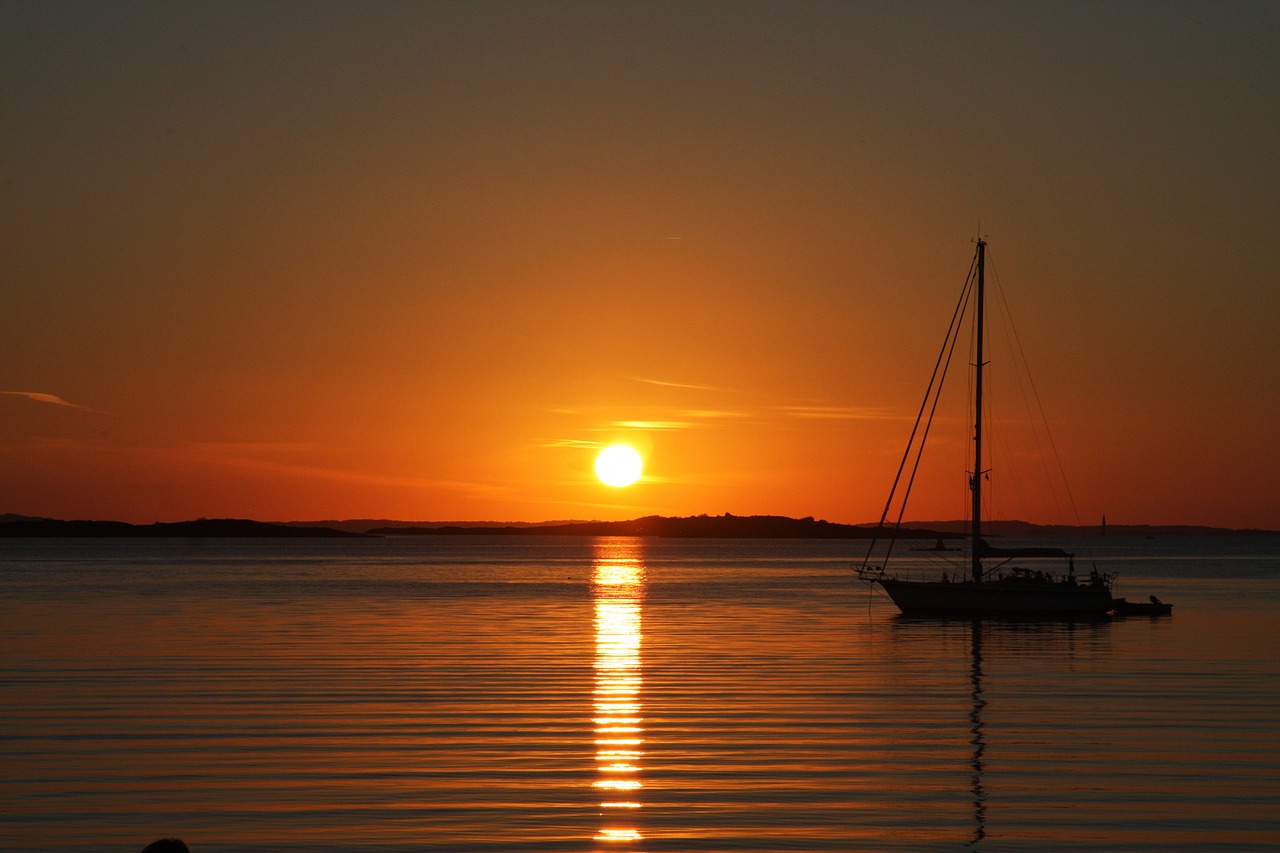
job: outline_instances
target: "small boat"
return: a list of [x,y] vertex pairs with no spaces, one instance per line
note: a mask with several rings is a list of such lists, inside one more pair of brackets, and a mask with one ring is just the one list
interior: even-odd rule
[[[870,562],[878,542],[873,541],[863,562],[853,567],[861,580],[881,587],[905,616],[1035,618],[1051,617],[1104,618],[1114,609],[1112,586],[1115,576],[1092,570],[1084,577],[1076,576],[1074,555],[1058,548],[1001,548],[990,545],[983,539],[983,482],[990,472],[983,468],[983,416],[975,416],[972,435],[972,468],[968,473],[971,507],[967,565],[942,574],[936,581],[903,577],[888,567],[894,541],[876,564]],[[898,531],[912,481],[941,391],[942,381],[961,331],[966,306],[973,305],[973,338],[975,347],[972,412],[983,413],[985,272],[986,240],[977,239],[975,256],[903,459],[879,525],[883,529],[896,497],[900,510],[892,529]],[[1012,563],[1033,561],[1037,567],[1050,558],[1066,569],[1046,570]],[[915,462],[900,498],[897,493],[909,460],[914,454]]]
[[911,549],[917,551],[936,552],[946,552],[957,551],[961,549],[948,547],[945,543],[943,537],[938,537],[934,546],[928,547],[919,547]]
[[1148,602],[1131,602],[1123,598],[1116,598],[1113,602],[1113,613],[1118,616],[1158,616],[1171,615],[1173,605],[1159,600],[1156,596],[1151,595]]

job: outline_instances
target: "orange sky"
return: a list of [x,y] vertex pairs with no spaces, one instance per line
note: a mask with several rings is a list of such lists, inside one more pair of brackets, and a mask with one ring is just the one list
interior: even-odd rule
[[[6,226],[0,230],[0,512],[142,521],[229,516],[275,520],[361,517],[520,520],[764,512],[859,523],[877,518],[980,229],[987,237],[1083,520],[1279,527],[1280,424],[1280,159],[1280,9],[1273,4],[977,4],[317,4],[129,6],[8,2],[0,11]],[[623,490],[602,486],[591,471],[595,450],[614,439],[632,442],[646,455],[646,479]],[[910,517],[962,517],[964,476],[952,468],[924,480]],[[1071,521],[1035,499],[1004,514],[1042,522]]]

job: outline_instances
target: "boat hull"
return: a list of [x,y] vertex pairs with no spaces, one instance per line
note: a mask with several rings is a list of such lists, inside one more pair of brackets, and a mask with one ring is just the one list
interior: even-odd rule
[[1119,616],[1158,616],[1171,615],[1172,609],[1172,604],[1159,602],[1150,603],[1140,602],[1129,602],[1122,598],[1114,600],[1114,613]]
[[1113,608],[1113,600],[1109,588],[1102,584],[1083,585],[1061,582],[1045,582],[989,583],[908,581],[881,577],[878,582],[905,616],[930,616],[1077,617],[1103,617]]

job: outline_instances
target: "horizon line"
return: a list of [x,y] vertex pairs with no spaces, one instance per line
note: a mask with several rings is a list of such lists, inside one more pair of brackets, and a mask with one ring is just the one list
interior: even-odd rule
[[[972,523],[967,519],[924,519],[902,522],[899,526],[876,522],[837,522],[812,516],[798,517],[776,514],[736,514],[727,512],[717,515],[707,513],[679,516],[667,516],[656,514],[619,519],[549,519],[537,521],[500,520],[413,520],[371,516],[346,518],[269,520],[230,516],[185,518],[174,521],[158,521],[130,522],[107,518],[60,518],[0,512],[0,524],[28,521],[85,522],[121,523],[138,526],[188,523],[199,521],[249,521],[267,525],[327,527],[333,525],[371,524],[375,526],[472,527],[492,527],[496,528],[562,526],[586,524],[627,523],[649,518],[678,519],[784,519],[859,528],[890,527],[896,526],[907,529],[968,526]],[[1123,523],[1112,522],[1089,524],[1054,522],[1032,522],[1019,519],[992,519],[986,523],[1002,526],[1010,525],[1044,529],[1093,530],[1102,531],[1182,529],[1280,534],[1280,530],[1253,526],[1237,527],[1184,522],[1164,523],[1145,522]]]

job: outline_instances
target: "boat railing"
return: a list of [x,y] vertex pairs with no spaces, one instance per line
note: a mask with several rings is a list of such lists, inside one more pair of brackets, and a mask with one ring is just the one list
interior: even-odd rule
[[868,583],[877,581],[883,578],[887,577],[884,566],[865,563],[859,563],[855,562],[850,564],[850,569],[856,573],[859,579]]
[[[982,579],[984,583],[1018,584],[1023,583],[1057,584],[1077,586],[1104,586],[1110,588],[1118,575],[1112,573],[1100,573],[1095,569],[1086,576],[1076,575],[1073,562],[1065,572],[1017,566],[1004,570],[1010,560],[1004,560],[997,566],[983,569]],[[887,579],[900,579],[901,575],[895,572],[891,574],[885,565],[866,562],[853,562],[848,566],[862,582],[873,583]],[[957,582],[963,580],[963,571],[952,568],[941,568],[941,574],[935,579],[944,582]]]

